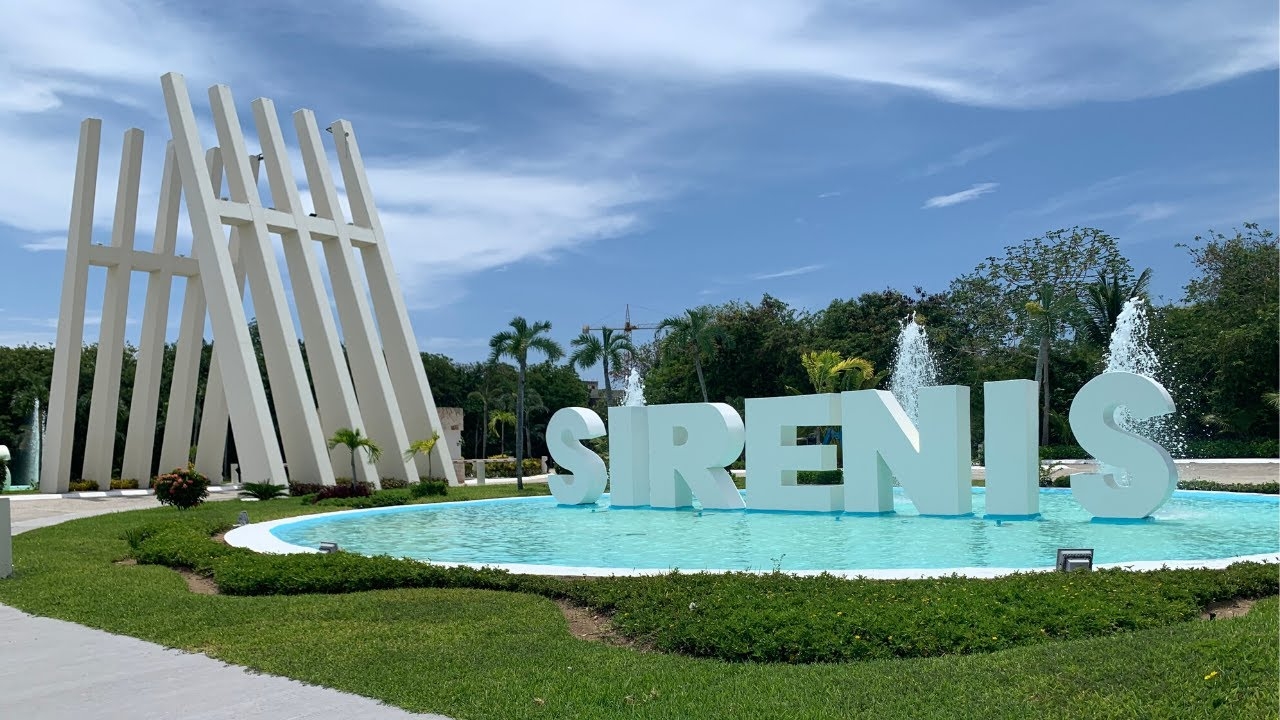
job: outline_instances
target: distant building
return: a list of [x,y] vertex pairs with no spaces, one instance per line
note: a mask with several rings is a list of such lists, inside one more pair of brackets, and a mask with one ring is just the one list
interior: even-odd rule
[[[589,395],[589,403],[593,405],[600,404],[604,404],[605,394],[605,390],[600,387],[600,382],[593,380],[585,380],[584,383],[587,388]],[[612,391],[613,401],[608,405],[617,405],[621,403],[625,396],[625,390],[614,388]]]

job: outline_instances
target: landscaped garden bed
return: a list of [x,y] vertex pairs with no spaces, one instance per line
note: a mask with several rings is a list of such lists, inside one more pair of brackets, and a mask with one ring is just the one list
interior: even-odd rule
[[[1160,717],[1274,717],[1277,700],[1277,572],[1275,566],[1241,564],[1225,570],[1021,574],[993,580],[870,581],[746,574],[577,579],[524,576],[346,554],[259,556],[213,539],[246,507],[255,522],[328,509],[293,498],[254,503],[208,503],[191,510],[159,509],[85,519],[16,537],[16,578],[0,583],[0,600],[19,608],[203,652],[228,661],[379,698],[412,710],[441,712],[457,717],[847,717],[871,712],[884,717],[1025,716],[1029,702],[1072,717],[1128,716],[1137,711]],[[554,598],[589,608],[612,621],[613,631],[656,653],[574,639]],[[1243,618],[1200,621],[1204,608],[1242,598],[1261,599]],[[213,578],[220,595],[197,595],[173,570],[147,562],[189,568]],[[512,487],[450,488],[448,501],[513,494]],[[140,565],[114,564],[133,555]]]

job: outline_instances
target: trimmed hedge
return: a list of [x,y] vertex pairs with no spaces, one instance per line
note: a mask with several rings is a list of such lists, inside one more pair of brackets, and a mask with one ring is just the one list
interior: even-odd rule
[[[1280,494],[1280,483],[1276,482],[1266,483],[1223,483],[1201,480],[1180,480],[1177,484],[1177,489],[1184,490],[1271,494]],[[1041,479],[1040,487],[1070,488],[1070,476],[1062,476],[1051,479]]]
[[1086,573],[1025,573],[987,580],[953,577],[923,580],[849,580],[831,576],[797,577],[785,574],[669,574],[657,576],[572,579],[517,575],[494,569],[449,568],[385,556],[370,558],[348,553],[281,555],[261,555],[213,541],[209,536],[226,526],[172,522],[131,532],[128,538],[137,562],[189,568],[212,577],[221,592],[231,595],[281,595],[352,592],[399,588],[467,588],[531,593],[551,598],[563,598],[610,615],[618,632],[665,651],[732,661],[803,663],[975,653],[1058,640],[1101,636],[1195,619],[1207,604],[1225,600],[1270,596],[1280,591],[1275,564],[1239,563],[1223,570],[1098,571]]
[[[490,459],[485,461],[485,469],[486,479],[515,477],[515,459]],[[537,475],[542,473],[540,459],[527,459],[523,460],[524,476]]]
[[[1192,459],[1233,458],[1247,459],[1252,458],[1266,459],[1280,458],[1280,441],[1275,439],[1259,440],[1204,439],[1187,441],[1186,457]],[[1086,459],[1092,457],[1077,445],[1045,445],[1040,447],[1040,458],[1045,459],[1061,460],[1068,459]]]

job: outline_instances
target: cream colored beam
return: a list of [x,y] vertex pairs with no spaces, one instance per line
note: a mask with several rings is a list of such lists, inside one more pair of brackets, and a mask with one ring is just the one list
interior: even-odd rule
[[[229,416],[229,412],[221,368],[219,344],[215,341],[212,345],[210,364],[206,381],[206,390],[198,432],[196,464],[198,471],[209,477],[222,477],[225,461]],[[242,305],[246,282],[246,275],[240,252],[241,234],[237,226],[233,226],[228,249],[232,264],[236,285]],[[218,175],[211,177],[215,191],[219,192],[222,185],[222,162],[219,148],[210,151],[218,153]],[[259,163],[256,155],[249,158],[255,184],[258,178]]]
[[152,253],[144,254],[156,260],[154,267],[147,267],[137,260],[143,253],[135,253],[131,264],[136,268],[149,270],[138,354],[133,387],[121,477],[137,479],[140,487],[147,487],[152,477],[159,395],[175,264],[164,262],[179,259],[174,257],[181,199],[181,187],[173,144],[168,142],[166,149]]
[[[132,272],[127,260],[108,267],[99,330],[99,337],[91,395],[82,478],[97,480],[102,489],[108,489],[112,475],[119,411],[124,339]],[[132,253],[135,237],[144,135],[142,130],[134,128],[125,132],[114,213],[111,247]]]
[[66,254],[65,258],[47,424],[42,453],[40,488],[45,493],[66,492],[69,485],[83,337],[88,265],[87,249],[91,244],[101,133],[101,120],[90,118],[81,123]]
[[[307,356],[318,403],[323,436],[328,439],[340,428],[362,427],[362,423],[350,372],[343,354],[338,333],[308,229],[311,219],[305,214],[274,105],[269,99],[261,98],[253,102],[256,125],[263,152],[273,201],[279,210],[288,213],[293,226],[303,230],[287,230],[282,233],[282,241],[298,315],[306,342]],[[330,452],[331,465],[336,475],[351,475],[349,458],[344,459]],[[374,474],[374,468],[368,462],[366,454],[361,453],[357,461],[366,477]],[[334,227],[334,238],[338,233],[335,221],[324,219]]]
[[177,256],[167,256],[154,252],[126,249],[100,245],[92,245],[87,248],[88,262],[90,266],[111,268],[120,265],[128,265],[132,271],[163,274],[171,276],[188,277],[198,274],[198,264],[193,258]]
[[[322,460],[327,454],[314,398],[308,385],[297,336],[285,294],[283,281],[263,214],[259,192],[252,179],[245,142],[229,88],[223,84],[210,89],[209,96],[226,170],[230,200],[249,205],[254,217],[254,223],[237,227],[241,235],[241,252],[252,294],[279,428],[290,472],[289,476],[271,477],[272,482],[283,485],[290,479],[301,482],[331,484],[334,479],[331,463]],[[226,383],[228,391],[236,392],[234,384]]]
[[335,221],[339,237],[322,242],[356,391],[360,416],[368,426],[360,429],[382,447],[383,453],[376,469],[384,476],[416,480],[417,472],[412,462],[404,461],[402,455],[409,441],[403,422],[398,400],[389,376],[386,357],[378,337],[363,281],[356,271],[353,248],[342,221],[342,212],[314,115],[308,110],[299,110],[293,115],[310,189],[317,216]]
[[215,338],[227,350],[221,370],[226,386],[234,389],[228,402],[243,480],[283,482],[286,477],[282,458],[272,425],[264,388],[248,332],[243,303],[236,288],[233,269],[218,211],[217,199],[205,170],[201,165],[199,132],[184,78],[174,72],[161,78],[194,238],[194,254],[199,262]]
[[[403,423],[412,439],[428,438],[435,431],[444,439],[444,433],[406,307],[398,278],[393,267],[354,132],[349,122],[342,120],[332,126],[354,225],[368,228],[373,234],[375,243],[361,251],[392,384],[403,415]],[[418,457],[417,466],[419,474],[445,478],[452,485],[458,484],[449,442],[437,442],[429,457]]]

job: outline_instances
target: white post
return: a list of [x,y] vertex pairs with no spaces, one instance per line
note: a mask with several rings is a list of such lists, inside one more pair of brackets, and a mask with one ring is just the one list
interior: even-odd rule
[[175,143],[194,240],[193,247],[199,266],[215,337],[230,342],[222,367],[226,387],[235,389],[228,402],[240,463],[246,469],[247,481],[265,481],[269,478],[282,482],[286,476],[282,458],[272,425],[264,388],[247,329],[247,320],[237,288],[219,211],[220,205],[200,159],[200,137],[184,78],[175,72],[162,77],[166,106]]
[[[163,473],[187,465],[193,431],[196,385],[198,381],[207,306],[201,276],[195,275],[187,278],[165,425],[162,442],[159,472]],[[215,148],[206,152],[203,170],[208,173],[212,187],[220,187],[222,169],[219,151]],[[197,254],[193,242],[193,255]],[[219,235],[225,239],[220,230]]]
[[[340,428],[356,428],[362,425],[354,388],[328,298],[308,227],[308,218],[303,207],[274,105],[269,99],[261,98],[253,102],[256,125],[266,163],[272,198],[277,209],[290,214],[297,230],[282,233],[285,258],[293,288],[297,312],[307,346],[307,355],[315,389],[323,438],[331,437]],[[363,466],[365,477],[377,477],[364,452],[359,454],[356,465]],[[335,473],[346,474],[338,469],[348,467],[347,461],[330,452],[330,464]]]
[[[173,273],[162,267],[148,276],[141,332],[121,476],[138,480],[140,489],[148,487],[151,477],[155,440],[155,431],[168,317],[172,293]],[[160,197],[152,252],[165,257],[174,256],[181,201],[181,187],[173,144],[169,142],[166,148]]]
[[54,365],[50,390],[50,400],[40,479],[40,490],[46,493],[66,492],[69,486],[83,337],[88,264],[87,252],[92,237],[101,130],[101,120],[90,118],[81,122],[78,154],[59,314]]
[[[377,467],[379,473],[408,481],[417,480],[417,472],[413,461],[405,461],[402,454],[408,447],[409,441],[400,410],[399,401],[388,372],[388,358],[394,352],[384,350],[378,336],[363,283],[356,270],[352,243],[346,229],[337,195],[314,116],[309,110],[300,110],[293,115],[317,217],[335,220],[338,237],[322,241],[333,292],[350,360],[350,367],[358,399],[360,415],[368,426],[363,431],[386,449]],[[378,478],[365,478],[376,484]]]
[[[212,346],[203,407],[198,431],[196,464],[198,471],[208,477],[221,477],[226,450],[229,414],[219,355],[219,343],[213,342]],[[233,226],[228,249],[232,263],[236,286],[242,303],[246,282],[246,274],[240,253],[241,235],[238,229]],[[208,156],[211,182],[216,194],[220,194],[222,186],[223,166],[220,148],[212,148]],[[256,181],[258,164],[255,160],[252,164]]]
[[[433,432],[444,432],[408,315],[397,275],[394,270],[356,139],[350,123],[341,119],[331,127],[334,136],[354,224],[372,229],[374,243],[361,251],[385,352],[390,378],[399,401],[405,427],[415,436],[430,437]],[[458,485],[452,462],[452,451],[447,442],[437,442],[430,456],[420,456],[417,462],[418,474],[435,475],[437,467],[451,485]]]
[[10,506],[10,498],[0,498],[0,578],[9,577],[13,573],[12,558],[12,532]]
[[105,294],[100,316],[99,337],[91,395],[82,478],[98,480],[101,490],[109,489],[114,462],[125,329],[132,271],[131,254],[134,246],[144,133],[136,127],[125,132],[114,213],[111,248],[116,251],[113,264],[107,270]]

